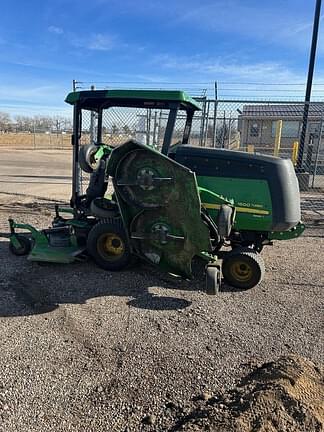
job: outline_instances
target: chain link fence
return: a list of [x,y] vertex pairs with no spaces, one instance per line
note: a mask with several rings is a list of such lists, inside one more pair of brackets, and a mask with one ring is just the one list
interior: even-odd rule
[[[319,222],[324,217],[324,102],[311,102],[305,106],[305,102],[289,101],[224,100],[213,101],[212,115],[208,115],[205,135],[202,145],[247,152],[254,154],[257,153],[291,159],[295,167],[300,186],[302,203],[303,219]],[[305,107],[309,111],[305,130],[303,132],[303,124]],[[303,148],[301,152],[302,142],[304,142]]]
[[48,129],[35,129],[32,131],[21,131],[17,132],[13,131],[8,132],[0,131],[0,148],[5,149],[35,150],[42,150],[71,149],[71,139],[72,131],[70,130],[55,132]]
[[324,131],[323,127],[324,111],[324,103],[318,102],[310,103],[308,107],[308,118],[306,132],[304,138],[304,146],[302,160],[298,168],[298,155],[300,155],[300,148],[304,110],[305,104],[300,102],[270,102],[225,100],[214,102],[215,113],[213,117],[208,118],[209,123],[207,137],[204,141],[203,145],[242,151],[272,155],[291,159],[299,173],[301,190],[318,189],[324,190]]
[[[308,118],[306,131],[304,135],[304,145],[302,159],[300,149],[305,104],[299,101],[241,100],[226,99],[222,100],[209,100],[205,97],[198,98],[201,108],[194,116],[189,144],[196,146],[222,148],[231,150],[270,155],[291,159],[296,168],[302,194],[302,205],[304,217],[316,219],[324,218],[324,102],[313,102],[308,105]],[[116,146],[131,138],[161,150],[168,117],[168,110],[113,107],[103,112],[102,142]],[[0,133],[0,147],[28,149],[71,149],[71,130],[53,132],[53,130],[38,130],[23,132]],[[96,114],[89,111],[82,111],[82,124],[81,145],[96,141],[97,131],[97,121]],[[186,118],[185,114],[179,110],[172,141],[173,145],[181,140]],[[88,177],[84,177],[82,181],[85,186],[88,181]]]

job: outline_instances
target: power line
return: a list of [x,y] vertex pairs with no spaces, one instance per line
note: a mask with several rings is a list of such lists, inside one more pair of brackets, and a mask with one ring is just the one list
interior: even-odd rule
[[[261,82],[263,83],[257,82],[232,82],[218,81],[219,84],[232,85],[257,85],[276,86],[304,86],[306,85],[305,81],[304,83],[267,83]],[[317,83],[313,83],[313,86],[324,86],[324,82],[319,82]]]
[[211,87],[214,85],[209,82],[176,82],[154,81],[103,81],[76,81],[77,84],[141,84],[152,85],[156,84],[171,85],[207,85]]
[[[235,92],[240,91],[247,91],[252,93],[255,92],[263,92],[290,93],[300,93],[304,94],[304,90],[302,89],[277,89],[255,89],[237,88],[224,88],[225,91],[231,91]],[[316,90],[312,93],[319,93],[323,94],[323,90],[318,89],[320,90]]]

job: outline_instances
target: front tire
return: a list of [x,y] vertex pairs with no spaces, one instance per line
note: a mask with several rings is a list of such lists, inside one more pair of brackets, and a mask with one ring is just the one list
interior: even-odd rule
[[14,244],[10,241],[9,245],[9,249],[14,255],[19,256],[27,255],[30,252],[31,248],[31,241],[25,236],[17,234],[15,234],[16,239],[17,239],[20,244],[20,246],[18,247],[14,246]]
[[115,271],[123,269],[130,263],[131,257],[131,253],[127,237],[120,219],[107,219],[100,222],[93,226],[89,233],[87,241],[87,248],[89,255],[93,258],[97,265],[106,270]]
[[222,267],[222,271],[225,282],[237,289],[243,290],[247,290],[252,288],[259,284],[262,280],[265,272],[265,266],[261,255],[252,249],[246,248],[236,248],[224,257]]

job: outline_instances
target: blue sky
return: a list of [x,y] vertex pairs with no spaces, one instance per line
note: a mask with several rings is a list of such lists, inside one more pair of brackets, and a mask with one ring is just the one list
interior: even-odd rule
[[[0,110],[16,114],[42,114],[65,115],[71,110],[63,101],[66,94],[71,88],[72,79],[90,83],[106,82],[101,86],[125,87],[184,87],[194,91],[211,85],[216,79],[219,83],[220,96],[291,97],[297,94],[302,97],[303,86],[284,86],[280,84],[303,84],[306,78],[315,0],[273,0],[268,2],[257,0],[166,0],[162,1],[126,0],[18,0],[2,3],[1,10],[0,47]],[[314,99],[319,98],[324,90],[324,67],[323,61],[324,55],[323,20],[321,19],[317,61],[315,75]],[[273,84],[267,87],[261,83]]]

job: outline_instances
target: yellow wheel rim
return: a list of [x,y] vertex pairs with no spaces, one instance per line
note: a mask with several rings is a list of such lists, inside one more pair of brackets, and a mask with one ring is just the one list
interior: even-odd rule
[[98,253],[106,259],[110,260],[120,258],[124,254],[125,250],[125,245],[123,240],[118,234],[112,233],[104,233],[98,240]]
[[230,272],[233,278],[234,278],[238,281],[242,282],[246,282],[250,280],[253,274],[253,272],[252,268],[246,261],[242,260],[237,260],[232,264],[230,268]]

